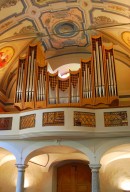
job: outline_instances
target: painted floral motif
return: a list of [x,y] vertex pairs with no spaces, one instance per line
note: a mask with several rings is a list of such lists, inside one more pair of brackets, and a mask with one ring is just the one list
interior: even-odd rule
[[16,5],[18,1],[21,1],[19,0],[3,0],[5,1],[1,1],[0,4],[0,9],[3,8],[5,8],[9,7],[14,6]]
[[113,24],[118,22],[108,17],[104,16],[97,16],[99,17],[94,17],[93,19],[93,23],[98,25],[101,24]]
[[[54,3],[62,2],[64,0],[56,0],[58,1],[54,0],[35,0],[35,1],[37,4],[42,5]],[[66,0],[66,2],[73,2],[77,0],[75,0]]]
[[12,58],[14,54],[14,51],[12,47],[5,47],[1,49],[0,50],[0,68],[3,68]]
[[114,5],[110,4],[112,5],[108,5],[108,9],[109,8],[113,10],[121,12],[125,12],[125,8],[124,8],[121,6]]
[[35,1],[39,4],[48,3],[52,3],[56,1],[54,0],[37,0]]
[[33,26],[29,25],[24,27],[20,30],[20,31],[15,33],[14,35],[27,33],[31,33],[35,32],[35,28]]

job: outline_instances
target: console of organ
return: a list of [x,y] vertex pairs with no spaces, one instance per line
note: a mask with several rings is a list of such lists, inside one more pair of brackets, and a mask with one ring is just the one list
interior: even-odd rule
[[28,55],[26,59],[19,59],[19,63],[18,70],[16,91],[15,100],[15,105],[21,109],[32,108],[42,108],[58,106],[75,106],[97,105],[101,103],[110,105],[111,104],[118,104],[118,97],[116,75],[114,57],[113,48],[107,49],[103,47],[101,37],[93,36],[92,39],[92,57],[87,60],[81,60],[81,68],[77,71],[69,71],[69,77],[64,79],[59,77],[58,73],[52,74],[47,71],[47,64],[45,64],[45,59],[44,54],[38,46],[29,46]]

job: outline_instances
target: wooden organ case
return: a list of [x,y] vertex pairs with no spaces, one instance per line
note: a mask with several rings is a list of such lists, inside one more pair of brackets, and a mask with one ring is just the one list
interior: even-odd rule
[[118,100],[117,84],[115,67],[113,47],[107,48],[103,47],[101,37],[99,36],[92,36],[92,57],[87,60],[81,60],[81,68],[77,71],[69,71],[69,76],[65,78],[58,77],[58,73],[52,74],[47,71],[47,64],[45,64],[45,58],[40,45],[29,46],[28,50],[28,54],[26,58],[20,58],[19,61],[17,80],[16,88],[15,101],[15,106],[21,110],[29,108],[43,108],[61,106],[84,106],[91,105],[93,106],[101,104],[110,105],[118,105],[119,98]]
[[101,37],[93,36],[92,39],[92,58],[88,60],[83,60],[81,61],[82,81],[82,94],[81,105],[89,104],[92,105],[97,105],[102,103],[105,104],[113,104],[117,105],[118,103],[117,83],[116,79],[116,75],[114,57],[113,48],[107,49],[106,48],[102,46],[102,42]]

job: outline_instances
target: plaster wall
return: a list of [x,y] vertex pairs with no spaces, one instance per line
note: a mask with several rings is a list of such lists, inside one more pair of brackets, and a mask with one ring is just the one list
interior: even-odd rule
[[102,167],[100,171],[100,176],[101,192],[122,192],[124,190],[128,191],[129,189],[130,191],[130,171],[129,167],[130,163],[130,158],[125,158],[127,159],[122,159],[114,161],[109,164],[105,167],[105,169]]

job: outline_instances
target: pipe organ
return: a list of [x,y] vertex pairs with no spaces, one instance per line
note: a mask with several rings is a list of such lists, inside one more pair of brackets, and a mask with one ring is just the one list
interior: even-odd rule
[[117,86],[115,65],[113,48],[111,47],[110,49],[106,48],[102,45],[102,40],[100,36],[93,36],[92,39],[92,57],[87,60],[81,60],[81,68],[77,71],[69,71],[69,76],[65,78],[59,77],[57,71],[54,75],[47,71],[47,65],[45,62],[45,58],[44,54],[39,47],[39,45],[29,46],[27,58],[21,59],[20,57],[19,62],[16,88],[15,101],[15,106],[21,109],[34,108],[42,108],[60,106],[80,106],[93,105],[104,104],[109,105],[114,104],[118,104],[118,97]]

